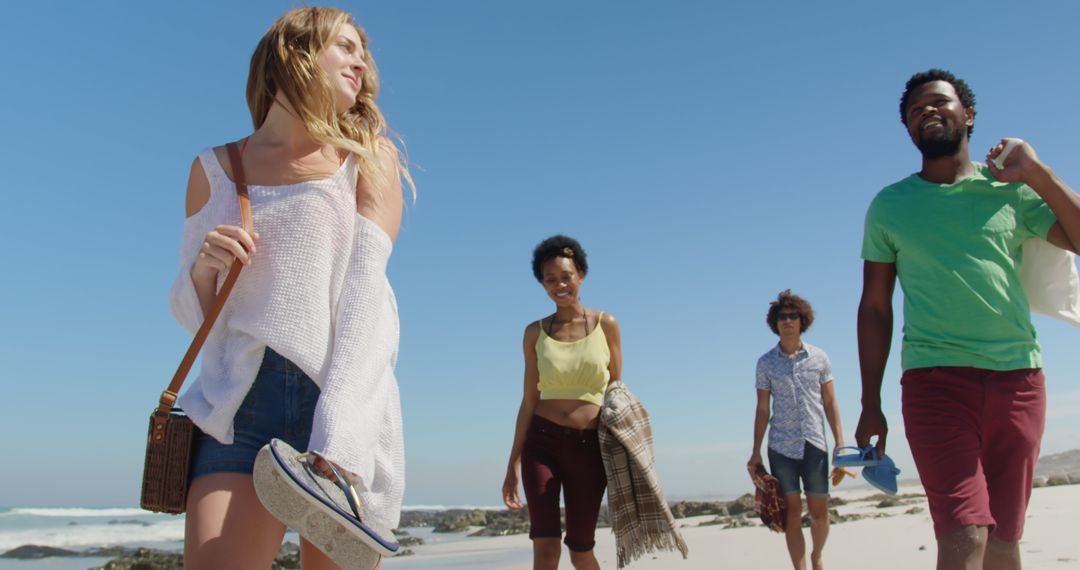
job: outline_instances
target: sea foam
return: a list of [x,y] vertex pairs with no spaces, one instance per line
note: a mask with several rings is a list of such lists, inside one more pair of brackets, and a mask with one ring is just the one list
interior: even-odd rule
[[155,514],[139,508],[13,508],[4,512],[0,512],[0,516],[30,516],[72,518],[89,517],[126,517],[147,516]]
[[183,540],[184,530],[183,518],[158,522],[147,526],[128,524],[93,524],[0,531],[0,553],[24,545],[31,544],[78,550],[104,546],[123,545],[141,545],[179,542]]

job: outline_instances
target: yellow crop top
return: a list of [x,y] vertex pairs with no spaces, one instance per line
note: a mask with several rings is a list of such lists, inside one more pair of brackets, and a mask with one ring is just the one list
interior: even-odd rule
[[541,321],[540,332],[536,345],[540,396],[540,400],[564,399],[585,401],[601,407],[610,375],[609,367],[610,352],[601,322],[603,315],[601,311],[594,329],[585,337],[576,341],[567,342],[555,340],[548,335]]

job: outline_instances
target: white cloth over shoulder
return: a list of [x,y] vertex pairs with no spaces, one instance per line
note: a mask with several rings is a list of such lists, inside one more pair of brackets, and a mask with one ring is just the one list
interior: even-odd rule
[[[356,213],[356,175],[354,158],[350,156],[336,173],[327,179],[280,186],[249,186],[254,227],[260,235],[251,265],[244,268],[202,351],[200,372],[178,401],[181,407],[204,432],[225,444],[233,443],[233,418],[254,381],[268,346],[301,368],[321,388],[308,449],[320,452],[359,480],[358,490],[368,516],[387,528],[397,528],[404,488],[404,446],[399,391],[393,371],[397,358],[399,327],[395,297],[385,273],[393,245],[388,235],[374,223]],[[198,155],[212,192],[206,206],[185,221],[179,273],[170,293],[170,306],[177,321],[193,334],[204,318],[189,274],[207,232],[219,224],[240,225],[235,186],[227,177],[211,148]]]
[[1080,328],[1080,278],[1075,261],[1075,254],[1057,247],[1044,240],[1033,238],[1024,242],[1020,278],[1026,293],[1031,311],[1059,319]]

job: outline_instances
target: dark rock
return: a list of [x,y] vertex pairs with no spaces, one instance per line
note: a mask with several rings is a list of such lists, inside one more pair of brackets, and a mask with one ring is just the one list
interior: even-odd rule
[[414,551],[410,549],[406,549],[395,555],[395,557],[408,556],[415,555]]
[[80,552],[47,546],[31,545],[23,545],[0,554],[0,558],[21,559],[39,559],[51,557],[75,557],[80,556]]
[[459,509],[447,510],[444,517],[435,526],[434,533],[453,533],[465,530],[469,527],[476,526],[486,526],[487,522],[487,511],[480,509],[465,510]]
[[1060,474],[1071,473],[1080,471],[1080,449],[1072,450],[1039,458],[1035,468],[1035,475],[1048,478],[1054,474]]
[[152,522],[141,521],[137,520],[127,519],[129,520],[112,520],[108,521],[107,525],[135,525],[147,527],[152,526]]
[[294,570],[300,568],[300,547],[295,543],[288,541],[282,544],[271,567],[272,570]]
[[827,507],[833,507],[842,506],[846,505],[848,501],[845,500],[839,497],[830,496],[827,503]]
[[134,550],[132,549],[120,546],[111,546],[109,547],[100,547],[92,548],[81,553],[80,555],[86,557],[119,557],[134,552]]
[[727,513],[730,515],[740,515],[747,512],[756,512],[754,495],[748,493],[726,504]]
[[740,528],[744,527],[757,526],[757,523],[751,519],[744,517],[733,517],[722,527],[725,529]]
[[411,536],[406,534],[405,536],[399,535],[398,538],[398,542],[402,547],[417,546],[424,544],[424,542],[422,538]]
[[908,501],[916,499],[921,499],[926,497],[926,494],[916,493],[910,493],[894,495],[891,495],[883,493],[876,493],[878,494],[871,495],[861,499],[858,501],[865,502],[879,502],[888,499],[906,500]]
[[886,497],[879,502],[876,506],[877,509],[886,508],[898,506],[903,504],[900,499],[893,497]]
[[90,570],[183,570],[183,556],[181,552],[159,550],[143,548],[139,548],[132,552],[110,561],[104,565]]
[[760,526],[760,522],[756,512],[749,512],[736,516],[721,514],[710,520],[698,523],[696,526],[723,526],[723,528],[738,528],[756,526]]
[[[144,548],[140,548],[127,552],[99,567],[90,570],[183,570],[183,553],[176,551],[168,551]],[[294,570],[300,568],[299,556],[300,552],[298,544],[287,542],[280,547],[277,557],[271,566],[271,570]],[[97,549],[97,552],[104,552],[109,549]],[[95,556],[101,556],[106,554],[95,554]]]
[[483,528],[473,533],[468,536],[504,536],[508,535],[528,533],[529,529],[529,521],[527,513],[523,510],[515,513],[507,510],[500,511],[488,511],[486,515],[486,523]]
[[[500,536],[527,533],[529,528],[527,508],[513,513],[507,509],[499,510],[467,509],[451,509],[443,511],[404,511],[399,527],[428,527],[439,533],[451,533],[464,531],[472,527],[483,527],[468,536]],[[610,527],[606,505],[602,505],[598,520],[598,528]],[[407,535],[402,530],[394,530],[399,537]]]
[[905,514],[918,514],[924,512],[925,510],[923,507],[919,506],[915,506],[905,511]]
[[[395,532],[400,538],[408,535],[400,527],[428,527],[439,533],[452,533],[461,532],[473,527],[482,527],[468,535],[477,537],[502,536],[527,533],[529,529],[527,508],[516,512],[505,510],[463,509],[452,509],[440,511],[403,511],[399,527]],[[733,516],[747,515],[756,516],[753,495],[748,494],[729,502],[709,501],[681,501],[670,504],[674,517],[681,518],[704,515]],[[598,528],[610,528],[610,519],[606,504],[601,506],[597,524]]]
[[[438,522],[439,516],[443,511],[421,511],[410,510],[401,512],[400,527],[430,527],[435,526]],[[400,531],[394,530],[395,534]]]
[[[840,515],[836,509],[832,509],[828,509],[828,513],[830,524],[838,524],[852,519],[848,516]],[[807,528],[811,526],[811,519],[808,513],[804,513],[801,520],[801,525],[803,528]]]
[[710,520],[702,522],[696,526],[711,526],[725,524],[729,522],[733,518],[726,516],[718,516]]
[[29,545],[24,545],[0,555],[0,558],[27,559],[37,559],[51,557],[118,557],[135,551],[121,546],[99,547],[93,548],[83,551],[75,551],[45,546]]
[[1058,486],[1071,484],[1068,476],[1064,474],[1056,474],[1050,476],[1047,481],[1047,486]]
[[725,503],[720,502],[698,501],[679,501],[670,505],[673,517],[677,519],[705,515],[727,515],[728,511]]

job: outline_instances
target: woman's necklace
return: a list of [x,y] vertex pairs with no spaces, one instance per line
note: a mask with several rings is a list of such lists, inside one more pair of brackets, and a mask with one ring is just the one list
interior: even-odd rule
[[[583,307],[582,315],[584,320],[585,333],[586,337],[591,332],[588,325],[587,310]],[[548,336],[552,336],[552,334],[556,320],[554,313],[549,323]],[[572,324],[572,319],[568,322]]]

